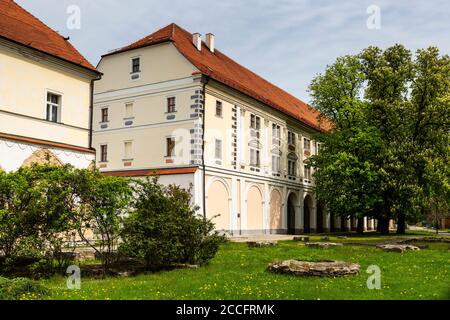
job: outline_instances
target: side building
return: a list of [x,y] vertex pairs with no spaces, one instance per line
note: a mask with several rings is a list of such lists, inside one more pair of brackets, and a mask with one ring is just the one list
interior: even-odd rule
[[[163,184],[175,183],[185,187],[192,186],[193,199],[208,218],[214,218],[218,229],[232,235],[267,234],[289,234],[332,231],[356,228],[356,223],[335,217],[316,201],[313,191],[312,169],[306,165],[305,160],[319,151],[320,146],[313,139],[314,133],[329,130],[330,124],[318,120],[319,113],[301,101],[240,65],[216,49],[214,35],[208,33],[203,41],[200,34],[188,32],[175,24],[171,24],[132,44],[103,56],[98,66],[103,75],[103,80],[96,82],[94,100],[94,146],[97,151],[97,166],[106,175],[140,177],[159,175]],[[374,228],[374,221],[367,222],[367,228]]]
[[91,144],[92,137],[91,122],[93,87],[93,81],[100,78],[100,73],[72,46],[68,40],[51,29],[12,0],[0,0],[0,169],[11,171],[32,163],[71,164],[79,168],[87,168],[95,162],[95,152]]

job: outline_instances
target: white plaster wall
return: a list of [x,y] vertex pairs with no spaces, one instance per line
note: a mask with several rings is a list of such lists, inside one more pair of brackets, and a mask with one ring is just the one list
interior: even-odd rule
[[13,141],[0,139],[0,167],[6,171],[13,171],[19,169],[27,158],[31,156],[33,152],[43,148],[47,149],[57,156],[63,163],[70,164],[77,168],[86,168],[91,164],[94,159],[95,155],[93,154],[76,151],[62,149],[49,147],[44,147],[33,144],[22,143]]

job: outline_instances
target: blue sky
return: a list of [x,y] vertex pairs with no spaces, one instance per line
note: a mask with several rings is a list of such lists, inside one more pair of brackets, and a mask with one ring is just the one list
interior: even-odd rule
[[[216,35],[216,45],[221,51],[266,79],[305,101],[309,101],[307,88],[312,78],[340,55],[356,53],[372,44],[383,48],[396,43],[402,43],[412,50],[433,45],[439,47],[442,53],[450,54],[450,1],[400,0],[385,1],[365,0],[354,1],[340,0],[223,0],[219,1],[207,0],[162,0],[15,0],[21,5],[60,33],[71,37],[71,42],[95,65],[102,54],[130,43],[172,22],[176,23],[190,31],[205,34],[210,31]],[[77,5],[81,11],[81,29],[69,30],[66,23],[69,16],[66,12],[69,5]],[[366,23],[369,16],[367,9],[371,4],[381,8],[381,29],[368,29]]]

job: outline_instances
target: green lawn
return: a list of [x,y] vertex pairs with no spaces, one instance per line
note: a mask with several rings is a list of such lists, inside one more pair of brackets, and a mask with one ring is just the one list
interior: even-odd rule
[[[209,265],[196,270],[178,270],[127,278],[111,278],[104,280],[83,278],[81,291],[70,291],[66,289],[66,278],[58,277],[41,281],[54,290],[51,299],[210,299],[367,299],[450,299],[450,244],[429,244],[430,248],[418,252],[394,253],[386,253],[374,247],[357,245],[325,249],[313,249],[296,242],[287,241],[279,243],[276,247],[249,249],[246,244],[230,243],[223,245],[217,256]],[[304,278],[271,274],[266,271],[267,264],[276,259],[329,260],[329,259],[342,260],[361,264],[360,275],[337,278]],[[382,273],[382,290],[368,290],[366,284],[368,276],[366,269],[371,265],[379,265]],[[378,236],[372,237],[364,236],[341,240],[331,237],[331,241],[354,242],[376,242],[386,238]]]

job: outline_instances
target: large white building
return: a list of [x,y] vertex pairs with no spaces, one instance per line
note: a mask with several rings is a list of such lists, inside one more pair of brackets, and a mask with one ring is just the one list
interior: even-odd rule
[[[312,190],[313,182],[311,169],[306,166],[305,160],[318,151],[319,146],[313,139],[314,133],[329,129],[329,123],[317,121],[319,113],[301,101],[240,65],[216,49],[214,35],[208,33],[203,42],[200,34],[187,32],[174,23],[128,46],[103,56],[98,66],[103,75],[103,80],[96,82],[94,100],[94,146],[97,151],[97,167],[107,175],[142,177],[157,174],[163,183],[175,183],[187,187],[192,184],[193,199],[208,218],[214,218],[218,228],[232,234],[293,233],[335,230],[351,228],[351,223],[332,216],[317,202]],[[373,222],[366,227],[373,227]]]
[[91,124],[93,81],[100,78],[100,73],[72,46],[68,40],[51,29],[31,14],[11,0],[0,0],[0,169],[11,171],[34,162],[48,162],[62,164],[69,163],[79,168],[86,168],[92,164],[95,159],[95,152],[91,144]]

